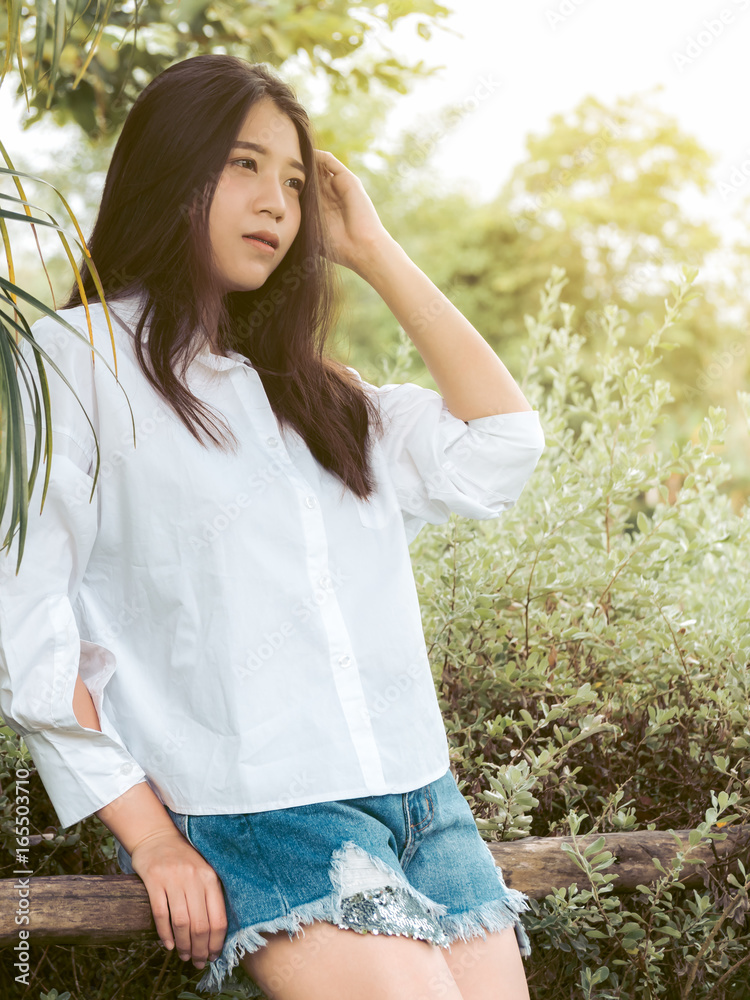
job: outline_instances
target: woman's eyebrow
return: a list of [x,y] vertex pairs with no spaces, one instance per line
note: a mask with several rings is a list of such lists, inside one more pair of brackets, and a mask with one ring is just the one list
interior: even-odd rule
[[[253,150],[264,155],[268,154],[267,148],[259,144],[247,141],[240,140],[235,142],[232,148],[244,148]],[[292,166],[299,170],[306,175],[306,171],[304,165],[295,159],[289,158],[287,162]]]

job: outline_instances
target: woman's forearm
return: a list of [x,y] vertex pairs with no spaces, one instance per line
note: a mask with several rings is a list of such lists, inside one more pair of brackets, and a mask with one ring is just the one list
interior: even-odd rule
[[378,292],[421,355],[450,411],[462,420],[503,413],[529,411],[532,407],[504,364],[489,344],[449,299],[419,268],[393,238],[386,234],[377,242],[372,244],[357,266],[357,273]]
[[160,837],[183,837],[162,804],[147,782],[142,781],[129,789],[116,799],[96,812],[97,817],[115,836],[129,854],[142,842]]

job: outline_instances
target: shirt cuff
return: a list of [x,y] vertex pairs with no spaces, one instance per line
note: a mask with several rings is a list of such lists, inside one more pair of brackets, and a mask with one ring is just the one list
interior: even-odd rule
[[61,827],[66,828],[89,816],[110,803],[136,784],[146,779],[146,774],[129,753],[107,734],[84,727],[77,730],[58,729],[26,733],[23,737],[57,816]]

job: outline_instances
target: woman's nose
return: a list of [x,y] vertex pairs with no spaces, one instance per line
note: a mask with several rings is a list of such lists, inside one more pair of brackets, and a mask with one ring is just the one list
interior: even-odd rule
[[281,183],[276,179],[267,179],[262,181],[256,190],[254,199],[256,211],[266,210],[272,213],[274,217],[280,217],[284,215],[285,211],[285,203]]

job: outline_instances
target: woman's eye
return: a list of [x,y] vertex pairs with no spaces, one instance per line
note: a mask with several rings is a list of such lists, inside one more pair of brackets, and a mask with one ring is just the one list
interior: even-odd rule
[[[298,178],[289,178],[296,185],[296,189],[299,193],[304,189],[305,183]],[[241,164],[250,163],[257,167],[256,161],[251,158],[242,158],[232,161],[236,164]]]

